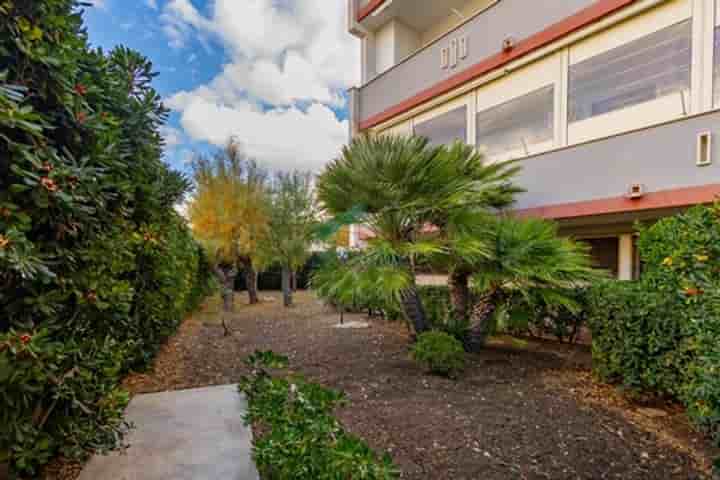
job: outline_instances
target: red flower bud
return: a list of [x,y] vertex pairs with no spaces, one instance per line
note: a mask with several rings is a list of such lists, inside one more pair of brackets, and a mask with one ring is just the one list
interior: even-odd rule
[[24,334],[20,336],[20,341],[24,344],[26,345],[30,343],[32,339],[32,336],[28,334]]
[[85,96],[87,93],[87,87],[81,84],[77,84],[75,87],[75,91],[78,95]]
[[92,291],[87,292],[85,296],[86,300],[90,303],[96,303],[97,299],[97,294],[94,290],[90,290]]
[[689,297],[693,297],[701,295],[705,292],[704,291],[700,289],[696,288],[686,288],[685,290],[685,294]]
[[83,124],[87,119],[87,115],[85,112],[81,111],[76,114],[76,119],[78,123]]
[[47,177],[43,177],[41,180],[41,183],[44,188],[50,192],[54,192],[58,191],[59,187],[57,185],[53,180]]

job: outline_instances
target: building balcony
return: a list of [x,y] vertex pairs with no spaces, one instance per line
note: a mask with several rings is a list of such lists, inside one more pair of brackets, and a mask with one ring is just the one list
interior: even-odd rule
[[[364,84],[351,92],[351,107],[356,128],[360,130],[371,128],[492,72],[501,71],[503,66],[516,59],[526,56],[635,2],[634,0],[567,0],[560,2],[528,2],[524,0],[475,1],[395,0],[388,2],[369,0],[349,0],[354,13],[355,33],[364,36]],[[394,31],[395,42],[383,42],[383,26],[392,25],[393,21],[399,22]],[[426,32],[419,41],[407,41],[409,34],[406,30]],[[442,18],[449,18],[448,13],[455,16],[455,21],[443,23]],[[507,49],[506,41],[510,41],[513,48]],[[411,45],[420,45],[415,50]]]

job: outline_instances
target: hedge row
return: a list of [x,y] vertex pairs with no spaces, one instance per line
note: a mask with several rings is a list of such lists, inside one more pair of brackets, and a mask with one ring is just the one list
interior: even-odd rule
[[593,354],[596,373],[605,380],[620,383],[629,390],[650,391],[672,396],[684,402],[696,423],[720,443],[720,207],[699,206],[681,215],[665,219],[641,231],[639,245],[644,267],[642,280],[635,283],[610,283],[595,288],[591,300],[590,321],[593,337]]
[[41,466],[58,454],[77,459],[118,446],[126,429],[122,414],[129,395],[118,387],[121,376],[130,369],[145,366],[188,311],[196,307],[209,289],[210,271],[203,254],[174,207],[188,189],[188,181],[161,162],[163,146],[159,130],[167,114],[152,86],[152,65],[140,55],[121,47],[108,53],[89,49],[78,4],[75,0],[36,0],[29,2],[0,1],[0,247],[0,401],[0,466],[9,461],[13,474],[36,476]]

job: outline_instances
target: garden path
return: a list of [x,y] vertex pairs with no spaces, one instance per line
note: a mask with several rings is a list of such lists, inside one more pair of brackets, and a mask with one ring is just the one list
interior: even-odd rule
[[259,478],[251,459],[251,431],[243,425],[242,416],[246,408],[246,403],[234,385],[141,395],[134,397],[127,410],[128,418],[136,427],[127,439],[130,446],[126,451],[106,456],[96,456],[87,465],[80,476],[80,480],[112,479],[117,480],[215,480],[219,479],[236,480],[255,480]]

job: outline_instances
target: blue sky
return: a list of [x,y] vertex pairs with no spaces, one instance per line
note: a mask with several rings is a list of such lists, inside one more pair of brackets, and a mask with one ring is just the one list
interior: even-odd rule
[[333,158],[347,138],[346,88],[358,83],[360,46],[345,30],[344,2],[340,0],[90,0],[95,6],[87,9],[85,17],[91,43],[106,49],[122,44],[140,51],[151,59],[159,76],[154,83],[172,112],[164,132],[168,146],[165,159],[175,167],[183,170],[191,153],[221,146],[231,138],[242,143],[247,154],[271,169],[318,170]]

